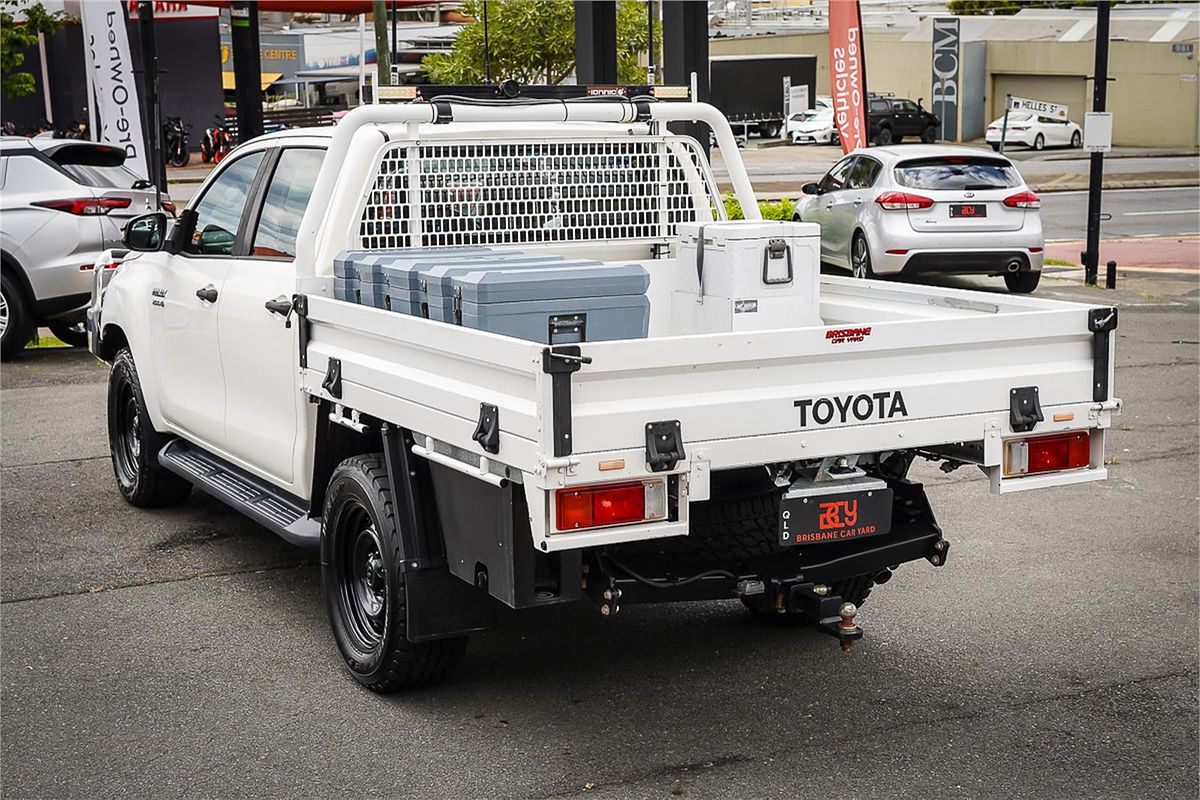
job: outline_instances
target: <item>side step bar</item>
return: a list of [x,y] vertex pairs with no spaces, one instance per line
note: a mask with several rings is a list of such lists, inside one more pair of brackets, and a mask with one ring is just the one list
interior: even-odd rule
[[321,521],[309,517],[307,503],[277,488],[212,454],[182,439],[174,439],[160,451],[158,458],[161,465],[277,534],[293,545],[314,549],[320,545]]

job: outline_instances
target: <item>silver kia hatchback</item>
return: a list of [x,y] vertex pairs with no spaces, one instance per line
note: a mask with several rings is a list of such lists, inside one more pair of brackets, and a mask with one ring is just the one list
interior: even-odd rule
[[1037,287],[1043,266],[1044,244],[1039,197],[1028,188],[1013,163],[1002,156],[970,148],[929,145],[901,145],[858,149],[837,162],[819,182],[806,184],[794,218],[821,226],[822,261],[850,270],[856,277],[930,273],[1002,276],[1011,292],[1028,293]]
[[[0,140],[0,358],[9,359],[24,349],[39,325],[47,325],[56,336],[72,346],[87,347],[82,322],[97,258],[105,249],[119,245],[127,219],[159,208],[154,187],[124,166],[125,152],[120,148],[84,140],[41,138],[5,137]],[[174,207],[164,193],[160,208],[172,214]]]

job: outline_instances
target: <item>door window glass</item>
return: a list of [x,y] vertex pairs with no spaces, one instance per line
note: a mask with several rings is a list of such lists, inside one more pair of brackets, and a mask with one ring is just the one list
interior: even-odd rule
[[865,157],[859,157],[849,173],[847,180],[847,188],[862,189],[871,187],[874,183],[881,170],[881,164],[873,159]]
[[917,110],[917,106],[911,100],[900,100],[895,102],[896,111],[903,113],[915,113]]
[[889,112],[889,103],[885,100],[872,100],[870,103],[870,113],[880,113],[885,114]]
[[324,150],[304,148],[293,148],[283,150],[272,177],[254,235],[251,256],[280,257],[294,257],[297,235],[324,156]]
[[835,191],[844,188],[847,178],[850,169],[856,159],[852,157],[844,159],[833,167],[822,179],[819,185],[820,192],[823,193]]
[[232,255],[240,223],[253,182],[265,153],[261,151],[243,157],[230,164],[212,183],[195,209],[197,216],[196,226],[191,240],[184,248],[185,252],[206,255]]

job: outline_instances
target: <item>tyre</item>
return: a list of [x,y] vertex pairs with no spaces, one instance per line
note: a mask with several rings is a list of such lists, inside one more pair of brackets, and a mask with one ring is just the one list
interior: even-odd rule
[[169,438],[155,432],[146,409],[134,360],[129,348],[122,348],[113,361],[109,377],[107,410],[109,442],[114,472],[120,492],[126,501],[137,507],[161,507],[182,503],[193,488],[189,482],[162,467],[157,460],[158,452]]
[[937,128],[933,125],[929,125],[923,132],[921,138],[922,142],[928,144],[936,143],[937,137]]
[[333,473],[326,495],[321,542],[322,577],[330,622],[339,651],[354,678],[369,689],[382,693],[420,687],[440,681],[465,651],[467,636],[413,644],[406,637],[406,601],[400,537],[382,455],[355,456],[341,463]]
[[1035,138],[1033,144],[1033,149],[1036,151],[1040,151],[1044,150],[1045,144],[1045,140],[1043,135],[1039,133]]
[[33,336],[34,324],[27,298],[17,279],[6,271],[0,275],[0,359],[7,361],[17,356]]
[[174,167],[181,168],[186,166],[190,161],[190,154],[185,147],[181,147],[173,153],[169,163]]
[[851,273],[853,277],[862,279],[875,278],[875,274],[872,267],[868,244],[863,233],[855,232],[852,242],[850,258],[851,266]]
[[1026,294],[1033,292],[1040,282],[1040,271],[1018,271],[1020,272],[1005,273],[1004,277],[1006,285],[1009,291],[1013,293]]
[[878,145],[885,146],[890,145],[895,141],[899,141],[894,139],[892,130],[887,127],[883,127],[878,131],[877,138]]
[[87,332],[82,322],[72,324],[62,323],[53,323],[48,326],[53,335],[61,341],[74,348],[86,348],[88,344]]
[[1000,152],[1002,146],[998,143],[989,143],[991,144],[991,148],[996,152]]
[[775,139],[779,137],[781,127],[779,123],[772,122],[761,125],[759,129],[761,136],[768,139]]
[[1071,148],[1076,149],[1081,148],[1082,142],[1081,135],[1079,131],[1075,131],[1072,135],[1070,145]]

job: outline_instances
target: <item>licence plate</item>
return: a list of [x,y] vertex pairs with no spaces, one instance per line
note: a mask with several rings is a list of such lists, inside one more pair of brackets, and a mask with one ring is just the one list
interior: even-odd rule
[[950,204],[950,218],[982,218],[987,216],[987,207],[983,204]]
[[781,502],[779,534],[779,543],[784,546],[807,545],[843,541],[890,532],[893,492],[890,488],[852,492],[783,498]]

